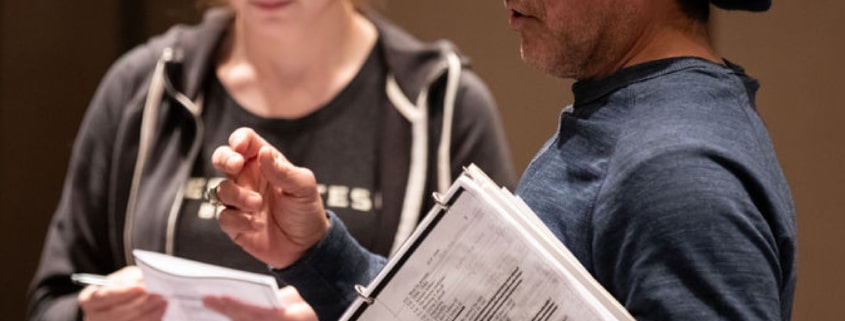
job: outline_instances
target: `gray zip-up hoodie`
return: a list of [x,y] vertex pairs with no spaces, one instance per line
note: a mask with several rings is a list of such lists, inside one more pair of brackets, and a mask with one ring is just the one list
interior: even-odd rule
[[[81,320],[76,297],[81,287],[70,283],[70,274],[80,272],[109,274],[131,263],[131,249],[140,248],[172,253],[176,221],[182,197],[181,193],[198,151],[203,131],[201,88],[208,72],[213,72],[214,52],[233,15],[226,8],[208,11],[201,25],[177,27],[126,54],[113,65],[98,88],[79,130],[60,202],[49,229],[41,260],[30,290],[29,318],[33,320]],[[376,25],[382,40],[380,44],[389,69],[386,93],[392,106],[382,118],[384,131],[392,134],[381,137],[381,180],[383,221],[372,229],[385,236],[370,250],[387,251],[402,242],[418,221],[420,213],[431,207],[430,192],[445,189],[465,165],[474,162],[499,182],[512,187],[515,180],[504,135],[492,97],[478,77],[466,68],[466,63],[448,42],[424,44],[373,13],[367,13],[368,18]]]

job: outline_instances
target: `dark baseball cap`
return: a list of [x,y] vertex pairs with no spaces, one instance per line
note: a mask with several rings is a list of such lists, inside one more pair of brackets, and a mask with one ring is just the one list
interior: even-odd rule
[[728,10],[745,10],[749,11],[760,12],[765,11],[769,9],[771,5],[771,0],[710,0],[714,5],[720,8]]

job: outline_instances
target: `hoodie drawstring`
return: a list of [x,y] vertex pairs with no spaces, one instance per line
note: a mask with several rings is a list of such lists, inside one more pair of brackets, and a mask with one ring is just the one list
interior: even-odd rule
[[[386,92],[389,99],[397,109],[412,125],[412,135],[410,167],[400,219],[390,254],[395,253],[414,230],[419,220],[421,208],[424,198],[425,184],[428,165],[428,106],[429,87],[424,87],[418,95],[416,104],[412,103],[404,94],[393,75],[388,75],[387,80]],[[443,121],[437,157],[437,191],[441,193],[445,192],[451,183],[451,144],[452,126],[455,103],[459,86],[460,73],[462,68],[460,59],[454,51],[443,50],[446,58],[445,65],[436,70],[435,76],[429,77],[432,81],[447,71],[447,80],[443,106]]]

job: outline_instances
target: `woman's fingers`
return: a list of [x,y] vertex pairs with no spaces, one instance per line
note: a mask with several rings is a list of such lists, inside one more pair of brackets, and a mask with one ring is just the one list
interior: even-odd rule
[[120,285],[114,286],[92,286],[85,287],[80,293],[78,297],[81,307],[85,310],[102,310],[110,308],[114,306],[125,305],[132,301],[145,295],[144,289],[140,286],[135,285],[129,286],[124,286]]
[[118,284],[129,286],[130,285],[143,285],[143,277],[142,272],[140,268],[136,266],[126,266],[117,271],[110,274],[108,276],[109,279]]
[[160,321],[163,317],[167,309],[167,301],[163,297],[156,295],[150,295],[144,303],[137,308],[138,316],[138,320]]
[[244,303],[228,297],[212,296],[203,298],[203,304],[208,307],[225,315],[235,321],[267,321],[271,320],[282,321],[318,321],[316,313],[292,287],[288,286],[279,290],[278,295],[283,308],[267,308],[259,307]]
[[148,294],[135,300],[127,305],[113,308],[105,317],[103,320],[120,320],[143,321],[160,321],[161,316],[166,312],[167,301],[159,295]]
[[166,310],[166,300],[161,296],[147,293],[139,286],[134,285],[130,286],[88,286],[80,293],[79,298],[80,305],[87,320],[95,321],[102,320],[118,321],[123,320],[159,320]]
[[271,309],[258,307],[242,303],[236,300],[226,297],[209,296],[203,299],[203,304],[208,307],[226,316],[234,321],[244,321],[249,320],[253,321],[274,320],[287,320],[280,315],[276,309]]

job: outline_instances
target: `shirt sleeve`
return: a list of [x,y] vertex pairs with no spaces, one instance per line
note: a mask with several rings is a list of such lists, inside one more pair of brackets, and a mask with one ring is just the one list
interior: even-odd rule
[[386,258],[367,251],[349,234],[341,220],[334,213],[328,212],[331,225],[328,233],[296,263],[284,269],[271,269],[282,284],[294,286],[317,313],[320,320],[337,320],[354,300],[356,295],[354,287],[356,284],[367,285],[386,264]]
[[790,311],[784,311],[784,300],[790,300],[789,281],[791,237],[783,235],[778,222],[789,211],[778,208],[767,193],[765,177],[751,166],[705,150],[683,149],[664,153],[635,164],[628,170],[608,179],[594,213],[593,249],[596,278],[639,320],[782,320]]

